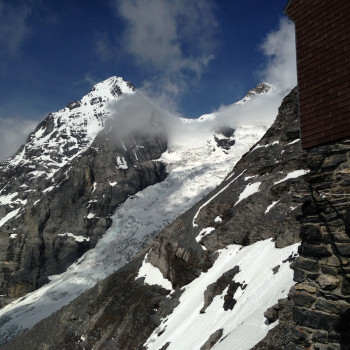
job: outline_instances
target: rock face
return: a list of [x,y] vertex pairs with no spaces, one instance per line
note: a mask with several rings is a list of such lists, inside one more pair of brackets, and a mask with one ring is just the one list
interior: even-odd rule
[[[316,349],[349,349],[350,309],[349,274],[350,242],[349,222],[350,218],[348,199],[350,166],[349,162],[350,140],[302,152],[298,140],[297,91],[293,90],[283,101],[276,121],[263,137],[238,163],[220,186],[167,227],[129,263],[18,338],[4,345],[2,349],[180,349],[231,349],[233,344],[244,350],[283,349],[287,350]],[[248,312],[259,315],[252,320],[243,317]],[[282,284],[282,280],[290,271],[291,281]],[[238,333],[246,328],[250,329],[248,333]],[[178,328],[173,328],[177,316]],[[265,332],[256,335],[263,327]]]
[[145,187],[163,180],[166,175],[165,166],[160,162],[154,162],[166,149],[166,138],[161,132],[149,133],[142,136],[135,133],[126,140],[120,139],[116,140],[113,120],[113,116],[107,107],[107,103],[119,103],[127,96],[135,93],[132,85],[120,78],[112,77],[104,82],[97,84],[89,94],[58,112],[49,115],[28,138],[27,143],[10,159],[0,164],[0,292],[2,296],[2,305],[40,287],[48,281],[48,276],[58,274],[64,271],[85,252],[96,245],[97,241],[111,224],[110,216],[122,202]]
[[[3,349],[16,349],[20,344],[23,349],[41,348],[50,349],[144,349],[149,336],[161,338],[167,331],[166,321],[178,306],[190,285],[206,272],[211,272],[226,250],[238,253],[239,249],[235,244],[239,244],[242,250],[260,242],[267,242],[272,239],[277,250],[283,251],[292,245],[300,241],[299,233],[301,224],[303,203],[308,196],[308,180],[307,154],[301,151],[298,141],[297,91],[293,90],[285,99],[275,122],[262,139],[238,162],[233,171],[218,188],[167,227],[142,251],[128,264],[57,312],[38,324],[18,338],[5,345]],[[203,307],[198,309],[198,313],[204,315],[210,312],[218,297],[222,296],[222,310],[229,315],[235,312],[236,299],[251,287],[251,281],[246,280],[241,282],[237,279],[241,270],[241,266],[231,266],[203,289]],[[199,348],[208,349],[222,346],[230,337],[220,326],[205,335]],[[290,263],[296,259],[292,252],[270,268],[269,274],[278,276],[286,272]],[[168,282],[163,285],[160,278],[157,283],[151,283],[148,278],[139,276],[140,269],[145,266],[159,271],[149,275],[160,274]],[[285,313],[284,301],[279,301],[279,314]],[[165,341],[160,348],[165,349],[172,347],[171,341]],[[323,283],[336,283],[327,280]],[[147,348],[153,343],[150,339]],[[283,290],[281,296],[288,292]]]
[[350,184],[349,180],[350,168],[349,156],[350,148],[350,140],[344,140],[333,144],[317,147],[309,151],[306,160],[308,165],[312,171],[310,175],[308,195],[303,202],[302,208],[300,236],[303,242],[299,248],[299,257],[293,265],[294,271],[294,280],[298,283],[291,290],[283,312],[280,316],[280,324],[253,350],[272,349],[338,349],[345,350],[350,349],[350,322],[349,255],[350,243],[349,218],[349,202]]

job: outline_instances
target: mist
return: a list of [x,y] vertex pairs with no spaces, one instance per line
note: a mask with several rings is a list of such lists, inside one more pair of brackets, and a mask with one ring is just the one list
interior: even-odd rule
[[265,57],[265,65],[257,74],[260,80],[266,82],[271,88],[269,92],[261,95],[257,95],[245,103],[233,103],[229,105],[223,105],[211,113],[203,116],[198,119],[183,119],[165,110],[173,110],[173,106],[170,102],[164,109],[159,107],[139,91],[135,95],[126,98],[111,106],[116,138],[134,132],[138,132],[156,134],[160,132],[165,133],[169,145],[182,145],[201,146],[212,133],[222,127],[236,128],[242,126],[262,126],[268,128],[276,118],[281,101],[297,83],[294,24],[286,18],[282,18],[276,31],[267,34],[260,47]]
[[21,144],[24,144],[30,132],[34,130],[38,121],[24,120],[17,118],[4,118],[0,117],[0,162],[6,159],[14,154],[19,148]]
[[173,146],[192,147],[202,147],[207,141],[208,137],[223,127],[230,127],[234,129],[243,126],[256,126],[268,128],[273,122],[277,115],[277,111],[283,97],[281,93],[278,89],[272,88],[268,93],[255,96],[251,99],[243,103],[229,105],[220,107],[215,113],[205,115],[198,119],[185,119],[171,113],[157,106],[148,97],[137,91],[134,95],[125,96],[119,101],[109,105],[112,117],[112,132],[116,140],[122,140],[125,144],[131,135],[136,134],[156,137],[161,135],[165,137],[169,147]]

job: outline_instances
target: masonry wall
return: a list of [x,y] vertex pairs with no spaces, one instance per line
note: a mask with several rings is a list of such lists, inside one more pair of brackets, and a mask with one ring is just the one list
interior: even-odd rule
[[302,146],[304,149],[350,136],[350,0],[327,1],[317,0],[293,0],[286,10],[287,15],[295,22],[296,31],[297,59],[301,135]]

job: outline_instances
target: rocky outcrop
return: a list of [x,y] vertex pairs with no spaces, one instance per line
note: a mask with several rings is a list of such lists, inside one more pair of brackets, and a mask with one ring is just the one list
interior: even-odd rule
[[148,186],[163,180],[166,176],[165,166],[161,162],[155,161],[167,149],[166,138],[160,129],[143,135],[136,133],[117,138],[114,128],[118,128],[106,106],[107,102],[118,101],[125,95],[133,93],[133,86],[119,78],[114,77],[95,86],[92,92],[79,101],[70,104],[63,110],[48,116],[29,137],[26,145],[19,150],[16,155],[0,165],[0,232],[0,290],[2,306],[38,288],[49,281],[49,277],[63,272],[84,253],[95,245],[112,223],[110,216],[114,213],[115,209],[129,197]]
[[[128,264],[60,310],[35,326],[17,339],[5,345],[3,349],[15,349],[20,343],[23,349],[28,349],[44,347],[48,349],[64,348],[69,349],[143,349],[146,341],[154,331],[160,336],[166,329],[161,327],[161,320],[170,315],[179,302],[187,286],[204,272],[209,271],[218,257],[218,250],[233,244],[246,246],[265,239],[272,238],[276,247],[285,247],[299,241],[300,221],[302,214],[302,206],[308,189],[307,180],[308,168],[305,161],[307,155],[301,151],[298,140],[297,93],[295,89],[284,101],[275,122],[266,134],[238,163],[232,172],[218,188],[167,227],[136,257]],[[213,300],[224,293],[221,305],[225,312],[235,312],[235,294],[238,289],[244,291],[245,285],[234,282],[238,269],[233,269],[219,276],[216,282],[210,284],[203,294],[203,302],[206,302],[207,309],[202,309],[202,313],[206,313]],[[167,287],[148,283],[142,278],[138,278],[138,272],[144,261],[156,269],[171,283],[172,293]],[[208,349],[222,341],[222,328],[211,334],[206,334],[201,345],[203,349]],[[279,314],[287,313],[282,300],[279,304]],[[279,264],[290,264],[296,257],[291,256]],[[273,267],[273,273],[278,273],[279,266]],[[164,344],[163,349],[167,348],[170,344]]]
[[350,239],[350,207],[349,203],[350,183],[349,179],[350,169],[349,153],[350,149],[350,140],[344,140],[336,143],[314,148],[309,151],[306,160],[308,165],[312,171],[310,175],[308,194],[303,203],[302,208],[300,235],[302,243],[299,249],[299,257],[293,265],[294,271],[294,279],[297,283],[290,292],[278,325],[254,350],[271,349],[320,349],[345,350],[350,349],[350,291],[349,287]]

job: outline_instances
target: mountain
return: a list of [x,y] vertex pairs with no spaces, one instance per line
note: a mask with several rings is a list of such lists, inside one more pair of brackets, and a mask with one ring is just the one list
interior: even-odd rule
[[[221,182],[239,159],[266,132],[266,126],[237,126],[213,122],[220,115],[208,122],[174,118],[169,121],[169,115],[155,106],[133,89],[131,85],[120,78],[113,77],[95,86],[89,94],[63,110],[49,115],[28,138],[28,143],[13,157],[2,164],[3,177],[12,179],[2,193],[15,200],[2,208],[10,212],[18,210],[20,214],[2,226],[5,273],[2,282],[3,303],[22,297],[0,311],[2,328],[1,333],[2,341],[15,336],[69,302],[126,263],[160,230],[193,205]],[[28,178],[27,173],[38,167],[44,168],[41,174]],[[74,153],[64,145],[75,143],[71,139],[82,146]],[[63,159],[61,168],[51,162],[54,156]],[[23,197],[22,208],[13,208],[19,199]],[[26,184],[22,189],[15,185],[20,181]],[[37,293],[25,294],[38,288]],[[142,191],[145,187],[158,183]],[[96,244],[103,235],[103,240]],[[138,132],[141,126],[142,135]],[[59,275],[68,268],[67,272]]]
[[[299,223],[295,218],[300,214],[301,199],[293,197],[294,191],[305,190],[305,182],[300,180],[308,171],[304,166],[303,156],[299,150],[295,94],[294,99],[285,103],[276,122],[259,142],[237,164],[233,173],[228,173],[225,181],[210,194],[164,229],[136,258],[56,313],[37,325],[24,335],[28,348],[40,348],[44,343],[59,348],[102,348],[139,349],[147,342],[149,348],[162,349],[169,343],[170,348],[178,349],[180,345],[172,340],[173,332],[178,333],[175,338],[179,340],[183,349],[199,349],[211,335],[219,339],[238,331],[238,337],[248,336],[239,332],[239,323],[256,323],[256,338],[250,338],[252,347],[268,333],[269,325],[258,332],[264,324],[263,312],[286,295],[293,284],[292,275],[289,265],[297,251]],[[222,316],[233,328],[226,331],[212,312],[217,309],[220,298],[226,300]],[[236,300],[232,297],[237,291],[245,301],[237,301],[244,310],[252,311],[243,318],[233,319]],[[264,277],[268,274],[269,286],[264,279],[252,278],[257,272],[256,266],[251,262],[253,255],[259,262],[259,269],[266,265],[266,269],[257,273]],[[191,335],[197,325],[205,330],[206,338],[200,337],[194,342]],[[259,302],[259,320],[254,319]],[[188,327],[182,328],[181,324],[185,320]],[[258,295],[265,288],[264,298]],[[40,341],[35,332],[40,329]],[[267,256],[272,257],[268,264],[265,260]],[[237,278],[243,269],[243,278]],[[292,122],[289,116],[294,111]],[[171,330],[167,336],[167,327]]]
[[156,161],[166,149],[166,138],[159,132],[140,136],[134,133],[128,136],[128,141],[121,139],[115,142],[112,113],[109,107],[113,103],[120,104],[129,96],[137,94],[131,84],[120,78],[114,77],[94,86],[91,92],[80,100],[72,103],[60,111],[48,115],[29,136],[27,142],[14,156],[0,164],[0,231],[1,291],[3,305],[36,289],[49,281],[49,276],[62,273],[85,252],[94,246],[112,222],[110,217],[118,206],[128,198],[147,186],[163,180],[166,176],[164,164]]
[[[269,129],[258,118],[277,95],[272,86],[266,85],[249,93],[247,97],[230,108],[190,121],[168,119],[169,115],[134,92],[110,105],[111,115],[110,124],[101,130],[91,145],[98,139],[113,139],[118,145],[126,129],[132,134],[139,129],[138,119],[142,116],[144,134],[137,133],[135,137],[160,140],[165,149],[152,163],[158,164],[151,174],[157,173],[155,183],[128,197],[109,217],[111,224],[97,244],[83,255],[62,274],[48,277],[52,281],[1,309],[0,332],[3,349],[219,349],[349,349],[349,250],[350,246],[349,213],[346,194],[349,190],[349,140],[319,147],[307,152],[300,149],[299,136],[297,90],[293,90],[283,101],[276,119]],[[122,161],[118,152],[117,163],[121,167],[129,166],[129,157]],[[128,135],[123,142],[127,149],[135,143]],[[127,122],[119,116],[137,115],[137,119]],[[122,131],[108,132],[122,124]],[[78,159],[91,151],[88,147]],[[236,122],[239,115],[245,124]],[[102,198],[111,196],[104,191]],[[255,112],[254,119],[248,116]]]

